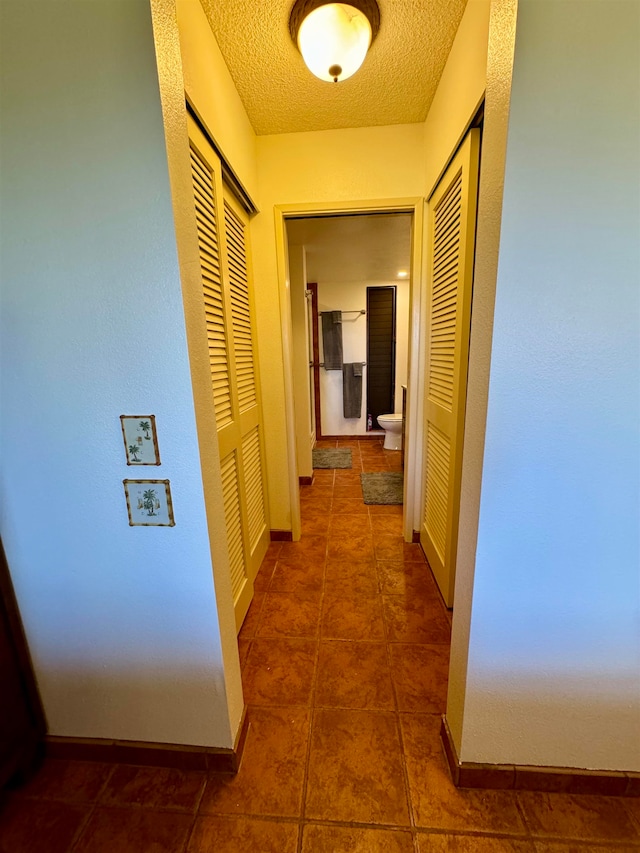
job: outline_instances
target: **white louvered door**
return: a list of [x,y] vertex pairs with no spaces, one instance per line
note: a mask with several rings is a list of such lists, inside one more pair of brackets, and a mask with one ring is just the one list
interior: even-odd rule
[[472,294],[479,157],[479,131],[472,128],[428,202],[428,299],[429,309],[425,396],[425,446],[424,505],[420,539],[447,606],[453,605],[459,508]]
[[253,581],[269,544],[262,424],[255,343],[255,331],[248,235],[248,217],[231,192],[223,185],[219,160],[208,141],[191,117],[189,124],[191,164],[200,255],[203,297],[221,472],[228,549],[237,628],[240,629],[253,595]]

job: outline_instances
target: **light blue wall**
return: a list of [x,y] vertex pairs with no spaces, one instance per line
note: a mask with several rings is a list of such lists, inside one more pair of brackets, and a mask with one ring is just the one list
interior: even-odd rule
[[[232,746],[202,489],[149,3],[144,0],[109,0],[42,2],[2,0],[2,425],[1,530],[52,734]],[[123,478],[170,478],[176,519],[175,528],[129,528],[122,483]],[[126,468],[119,416],[123,414],[156,414],[162,463],[160,468]]]
[[635,2],[524,0],[519,3],[485,454],[461,760],[640,770],[640,556],[639,552],[640,392],[640,6]]

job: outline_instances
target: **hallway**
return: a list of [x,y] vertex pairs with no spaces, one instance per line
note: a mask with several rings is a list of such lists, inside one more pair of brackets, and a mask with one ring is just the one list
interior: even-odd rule
[[640,800],[554,793],[463,790],[452,787],[439,740],[440,717],[445,708],[450,622],[418,545],[406,545],[401,537],[402,507],[363,505],[359,480],[360,471],[398,470],[400,453],[383,451],[380,441],[340,442],[352,448],[352,470],[317,471],[314,485],[302,488],[303,537],[299,543],[272,543],[257,579],[255,597],[239,638],[245,696],[250,722],[242,764],[236,777],[135,766],[49,760],[30,785],[12,794],[0,818],[0,853],[316,853],[544,853],[640,850]]

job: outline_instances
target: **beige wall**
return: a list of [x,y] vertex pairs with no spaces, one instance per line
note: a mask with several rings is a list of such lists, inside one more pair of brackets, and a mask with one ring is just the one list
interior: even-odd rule
[[254,202],[257,190],[256,151],[256,137],[199,0],[176,0],[177,21],[179,30],[185,90],[190,100],[204,121],[217,146]]
[[486,84],[487,50],[491,1],[487,0],[469,0],[425,123],[425,194],[429,196],[446,167],[448,161],[462,139],[467,128],[483,99]]

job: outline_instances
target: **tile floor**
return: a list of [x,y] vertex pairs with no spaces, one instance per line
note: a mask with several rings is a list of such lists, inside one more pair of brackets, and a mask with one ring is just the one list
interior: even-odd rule
[[49,760],[28,787],[11,795],[0,816],[0,853],[370,853],[543,853],[572,853],[576,851],[640,851],[640,799],[455,789],[450,782],[439,743],[440,716],[445,708],[450,622],[418,546],[402,542],[400,507],[366,507],[361,500],[359,472],[399,468],[399,453],[382,451],[381,442],[352,442],[353,470],[317,471],[314,486],[302,488],[303,536],[299,543],[272,544],[257,579],[255,598],[238,640],[250,723],[242,765],[236,777],[138,767]]

